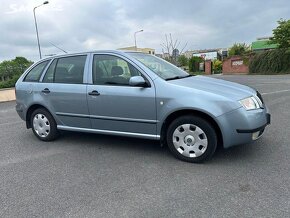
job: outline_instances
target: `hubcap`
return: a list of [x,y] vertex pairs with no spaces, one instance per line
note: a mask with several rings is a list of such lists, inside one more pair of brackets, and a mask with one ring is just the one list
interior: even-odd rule
[[36,114],[33,119],[33,126],[34,130],[37,134],[39,136],[43,138],[47,137],[49,135],[50,131],[50,124],[46,116],[42,114]]
[[173,143],[177,151],[184,156],[192,158],[198,157],[202,155],[206,150],[208,145],[208,142],[207,137],[204,131],[199,127],[195,125],[191,124],[184,124],[179,126],[178,126],[173,133]]

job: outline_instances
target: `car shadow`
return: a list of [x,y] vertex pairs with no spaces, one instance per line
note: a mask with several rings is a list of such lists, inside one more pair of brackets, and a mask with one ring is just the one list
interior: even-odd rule
[[158,140],[154,140],[135,138],[118,136],[88,133],[62,131],[60,136],[57,140],[62,142],[63,143],[68,143],[79,144],[84,145],[88,147],[94,147],[96,146],[100,148],[115,148],[115,147],[124,149],[137,150],[141,149],[144,150],[155,152],[160,152],[163,150]]
[[[63,131],[62,130],[61,135],[57,141],[61,142],[63,144],[79,146],[90,148],[94,147],[98,149],[108,149],[116,151],[129,152],[134,152],[137,154],[144,154],[158,156],[168,159],[166,158],[174,159],[166,145],[161,147],[159,140],[152,140],[136,138],[107,135],[75,132]],[[231,162],[240,162],[253,160],[254,161],[260,154],[258,147],[259,147],[260,141],[249,144],[241,145],[225,149],[219,146],[216,151],[212,158],[203,164],[221,164]]]
[[215,153],[212,159],[212,161],[217,163],[220,162],[230,162],[232,163],[237,162],[250,161],[254,161],[261,155],[259,147],[261,146],[262,141],[258,141],[248,144],[244,144],[236,146],[231,147],[226,149],[221,147],[218,148]]

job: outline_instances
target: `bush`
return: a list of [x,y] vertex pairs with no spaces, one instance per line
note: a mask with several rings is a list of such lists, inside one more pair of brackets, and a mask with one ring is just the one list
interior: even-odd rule
[[3,82],[0,82],[0,89],[4,88],[8,88],[15,87],[15,84],[20,76],[21,75],[15,75],[13,78]]
[[189,70],[191,72],[198,72],[199,70],[199,63],[204,62],[203,58],[199,57],[194,57],[196,56],[192,57],[191,57],[188,62]]
[[181,66],[188,66],[188,58],[184,55],[180,55],[178,58],[178,65]]
[[221,73],[222,71],[222,61],[218,60],[214,60],[213,63],[213,69],[214,73]]
[[290,54],[289,50],[285,49],[274,49],[276,50],[271,50],[260,53],[254,54],[251,58],[249,65],[249,69],[250,73],[255,74],[273,74],[286,73],[290,73]]

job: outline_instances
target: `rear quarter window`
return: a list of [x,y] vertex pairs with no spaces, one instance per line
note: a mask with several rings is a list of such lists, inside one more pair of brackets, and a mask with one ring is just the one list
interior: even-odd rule
[[40,76],[41,78],[42,73],[49,62],[51,60],[47,60],[47,61],[42,62],[33,67],[28,73],[25,77],[23,81],[26,82],[39,82]]

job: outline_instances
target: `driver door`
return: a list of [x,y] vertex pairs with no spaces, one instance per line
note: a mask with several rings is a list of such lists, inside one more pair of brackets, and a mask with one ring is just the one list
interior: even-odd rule
[[[139,70],[130,63],[119,56],[104,54],[95,54],[93,58],[93,84],[87,87],[88,96],[87,96],[91,122],[92,128],[101,132],[110,132],[121,135],[148,136],[148,138],[152,137],[156,137],[156,128],[157,124],[156,115],[156,108],[154,83],[149,81]],[[130,77],[138,75],[142,76],[148,81],[148,87],[142,87],[130,86],[129,81]]]

